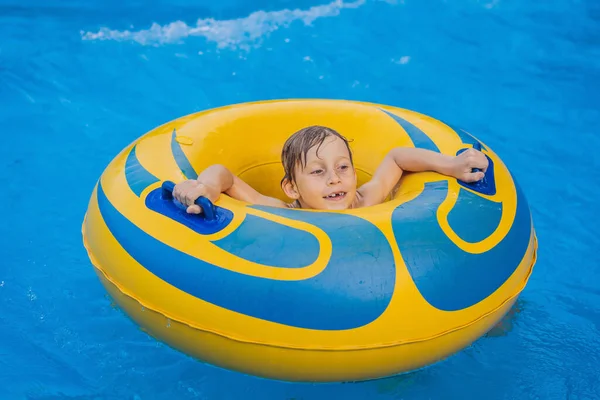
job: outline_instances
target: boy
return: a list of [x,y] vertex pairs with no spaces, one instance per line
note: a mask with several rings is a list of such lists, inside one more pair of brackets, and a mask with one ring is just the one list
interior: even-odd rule
[[[393,149],[387,154],[369,182],[357,189],[357,178],[348,141],[335,130],[321,126],[311,126],[294,133],[284,144],[281,156],[285,174],[281,182],[281,186],[285,194],[294,201],[288,204],[278,199],[262,195],[221,165],[213,165],[204,170],[195,180],[188,180],[176,185],[173,193],[174,197],[187,207],[187,212],[198,214],[202,212],[201,207],[193,203],[198,197],[203,196],[215,203],[222,192],[234,198],[253,204],[277,207],[298,208],[325,210],[341,210],[375,205],[383,202],[396,186],[404,171],[418,172],[423,171],[433,171],[468,182],[473,182],[482,179],[488,166],[488,159],[480,152],[471,148],[455,157],[446,155],[423,149],[398,147]],[[472,172],[472,168],[477,168],[484,172]]]

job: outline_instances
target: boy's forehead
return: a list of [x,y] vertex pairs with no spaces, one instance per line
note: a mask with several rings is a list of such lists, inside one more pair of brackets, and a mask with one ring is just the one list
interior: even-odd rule
[[328,158],[334,158],[349,157],[350,155],[349,151],[347,147],[342,140],[338,139],[334,142],[333,141],[325,142],[319,146],[320,145],[316,145],[310,148],[306,155],[306,162],[308,163],[312,161],[322,160]]

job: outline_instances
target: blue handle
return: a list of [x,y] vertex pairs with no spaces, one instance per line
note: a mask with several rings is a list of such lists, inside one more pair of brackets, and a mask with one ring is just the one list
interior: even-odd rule
[[[482,148],[480,143],[477,141],[473,144],[473,148],[476,150],[481,151]],[[472,171],[473,172],[481,172],[481,169],[477,168],[473,168]]]
[[[202,196],[195,200],[195,204],[200,206],[202,209],[202,213],[206,220],[213,220],[216,218],[215,205],[207,198]],[[167,200],[174,200],[173,194],[172,194],[176,183],[169,181],[165,181],[162,185],[162,197]]]

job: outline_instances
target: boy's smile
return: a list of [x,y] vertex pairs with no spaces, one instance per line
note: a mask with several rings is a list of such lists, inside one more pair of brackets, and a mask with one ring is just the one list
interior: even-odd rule
[[342,191],[338,191],[324,197],[325,199],[333,201],[339,201],[344,199],[346,195],[346,192]]

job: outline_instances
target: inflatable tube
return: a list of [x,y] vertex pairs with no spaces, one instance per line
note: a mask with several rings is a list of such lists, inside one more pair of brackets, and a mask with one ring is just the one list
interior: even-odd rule
[[[204,362],[240,372],[278,380],[323,382],[365,380],[393,375],[426,366],[459,351],[483,335],[505,315],[524,288],[535,264],[537,243],[527,199],[505,165],[492,150],[466,132],[419,113],[383,105],[337,100],[284,100],[241,104],[195,113],[160,126],[130,144],[106,167],[93,191],[83,225],[83,241],[100,280],[120,307],[150,335]],[[366,181],[392,146],[413,146],[453,155],[473,146],[481,149],[491,162],[484,180],[472,185],[433,172],[406,174],[396,194],[381,205],[337,212],[271,208],[246,204],[224,195],[213,205],[205,204],[215,215],[188,215],[172,202],[172,183],[197,177],[198,172],[215,163],[223,164],[262,193],[284,199],[279,184],[283,174],[279,153],[285,140],[295,131],[312,124],[328,125],[350,139],[360,185]]]

